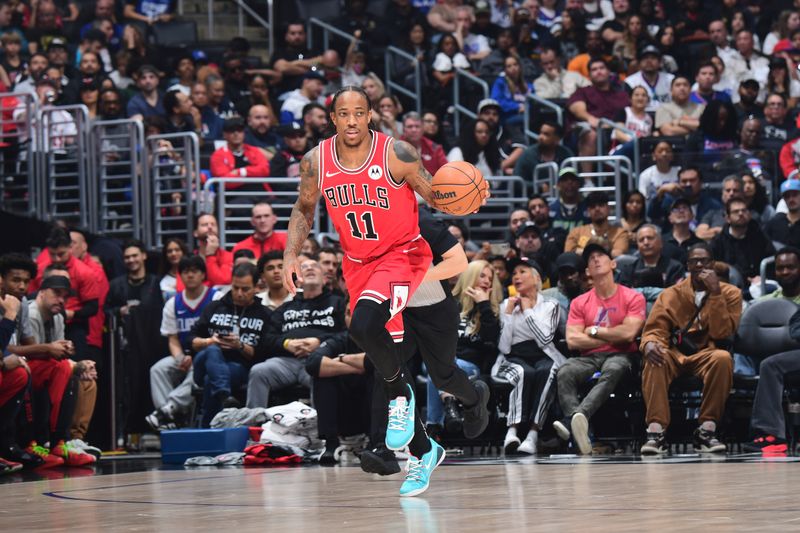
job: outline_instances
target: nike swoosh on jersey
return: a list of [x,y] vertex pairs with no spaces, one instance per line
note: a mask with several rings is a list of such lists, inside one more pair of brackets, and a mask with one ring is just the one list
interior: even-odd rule
[[328,177],[331,177],[337,175],[341,173],[342,172],[338,171],[336,172],[326,172],[325,175],[326,179]]

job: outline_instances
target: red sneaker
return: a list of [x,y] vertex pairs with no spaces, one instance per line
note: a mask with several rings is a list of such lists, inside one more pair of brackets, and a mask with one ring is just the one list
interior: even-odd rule
[[8,474],[19,471],[23,468],[22,464],[11,461],[1,458],[0,459],[0,475]]
[[61,440],[55,446],[52,453],[63,459],[65,466],[84,466],[92,464],[96,462],[96,458],[93,456],[77,448],[72,445]]
[[44,462],[40,468],[46,468],[64,465],[64,460],[56,455],[52,454],[48,448],[39,445],[33,440],[25,450],[30,454],[34,454],[42,458]]
[[767,435],[756,438],[751,442],[743,445],[743,449],[748,452],[763,453],[767,454],[778,453],[785,453],[788,449],[787,441],[772,435]]

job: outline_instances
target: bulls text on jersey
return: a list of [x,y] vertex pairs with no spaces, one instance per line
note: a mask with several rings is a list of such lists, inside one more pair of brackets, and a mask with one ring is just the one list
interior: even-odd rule
[[387,188],[379,186],[375,188],[375,199],[371,196],[369,184],[361,184],[359,191],[359,184],[353,183],[346,183],[325,188],[323,193],[333,208],[339,207],[356,206],[367,205],[365,206],[375,207],[386,210],[390,209],[389,198],[389,192]]

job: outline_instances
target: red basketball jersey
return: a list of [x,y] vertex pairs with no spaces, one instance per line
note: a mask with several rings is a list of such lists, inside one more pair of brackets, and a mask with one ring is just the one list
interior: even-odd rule
[[388,171],[388,155],[393,139],[385,134],[373,131],[370,152],[364,163],[357,169],[347,169],[340,164],[336,152],[335,136],[321,142],[319,146],[319,188],[326,201],[329,215],[339,236],[343,250],[353,259],[364,259],[377,257],[398,246],[409,242],[419,236],[417,201],[413,190],[405,182],[399,185],[394,182]]

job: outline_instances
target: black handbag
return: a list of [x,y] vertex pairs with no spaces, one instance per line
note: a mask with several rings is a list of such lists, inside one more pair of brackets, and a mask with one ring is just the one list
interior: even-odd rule
[[684,328],[673,330],[670,336],[670,344],[683,354],[689,356],[696,354],[699,350],[695,342],[686,335],[691,326],[699,316],[702,309],[705,304],[707,297],[702,300],[702,301],[696,312]]

